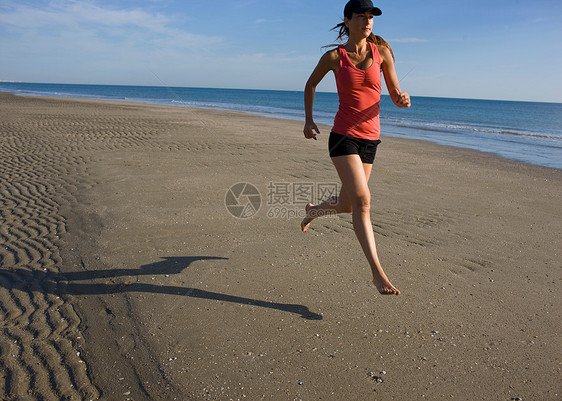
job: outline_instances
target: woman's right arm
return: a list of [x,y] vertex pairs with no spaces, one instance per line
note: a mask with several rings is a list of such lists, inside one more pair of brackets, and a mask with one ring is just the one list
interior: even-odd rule
[[305,125],[303,131],[305,137],[309,139],[312,138],[316,140],[316,134],[320,133],[318,128],[314,122],[313,117],[313,106],[316,88],[316,87],[329,71],[337,71],[339,64],[337,49],[325,53],[322,57],[306,83],[304,93],[305,119]]

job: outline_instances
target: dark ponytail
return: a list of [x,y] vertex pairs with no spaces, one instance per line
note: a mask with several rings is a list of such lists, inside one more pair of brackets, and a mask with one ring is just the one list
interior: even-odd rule
[[[342,43],[344,42],[344,38],[349,36],[349,30],[344,21],[340,23],[330,30],[338,31],[338,35],[337,40]],[[395,58],[391,46],[381,37],[372,33],[367,39],[367,41],[375,44],[375,45],[387,47],[390,51],[394,60]],[[329,45],[324,47],[338,46],[334,44],[335,45]]]
[[349,30],[347,26],[346,26],[344,22],[341,22],[341,23],[337,25],[330,30],[334,31],[338,30],[338,35],[337,40],[343,43],[344,41],[344,37],[350,36],[349,35]]
[[385,47],[389,49],[393,58],[394,61],[395,59],[391,46],[381,37],[372,33],[371,33],[369,37],[367,39],[368,42],[372,42],[376,45]]

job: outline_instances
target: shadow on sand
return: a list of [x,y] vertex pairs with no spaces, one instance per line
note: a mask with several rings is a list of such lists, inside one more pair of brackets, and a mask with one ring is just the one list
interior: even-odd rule
[[[322,320],[322,315],[312,312],[305,305],[279,303],[208,291],[195,288],[174,286],[165,286],[141,283],[89,283],[88,281],[99,279],[108,279],[120,277],[133,277],[151,275],[171,275],[180,273],[192,263],[197,261],[212,260],[226,260],[228,258],[203,256],[191,256],[189,257],[166,257],[157,262],[141,266],[137,269],[81,270],[83,271],[59,273],[29,270],[18,268],[13,269],[7,268],[0,269],[0,286],[10,290],[15,289],[30,292],[45,292],[58,295],[91,295],[112,294],[134,292],[164,294],[184,296],[250,305],[298,314],[304,319],[313,320]],[[77,281],[87,281],[84,283],[77,283]]]

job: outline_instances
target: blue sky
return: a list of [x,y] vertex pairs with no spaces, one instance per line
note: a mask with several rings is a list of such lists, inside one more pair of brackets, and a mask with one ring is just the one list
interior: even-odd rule
[[[56,0],[50,1],[0,0],[0,80],[35,82],[185,86],[301,90],[323,51],[322,46],[334,43],[336,35],[330,29],[342,20],[345,0],[231,0],[227,1],[119,0]],[[383,11],[383,15],[375,19],[374,31],[390,42],[397,57],[396,69],[403,89],[412,95],[429,96],[562,102],[562,0],[493,0],[483,1],[427,0],[423,1],[381,0],[375,2]],[[319,91],[335,91],[334,76],[327,76],[319,87]]]

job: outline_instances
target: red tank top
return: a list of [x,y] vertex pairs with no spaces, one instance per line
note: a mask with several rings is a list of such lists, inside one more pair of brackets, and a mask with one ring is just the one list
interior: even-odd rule
[[377,48],[373,43],[368,42],[372,49],[373,61],[372,65],[365,70],[361,70],[352,64],[343,46],[338,47],[340,62],[339,70],[335,77],[339,99],[339,108],[334,120],[333,131],[338,134],[373,140],[379,139],[380,134],[379,105],[381,94],[381,58]]

